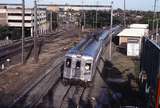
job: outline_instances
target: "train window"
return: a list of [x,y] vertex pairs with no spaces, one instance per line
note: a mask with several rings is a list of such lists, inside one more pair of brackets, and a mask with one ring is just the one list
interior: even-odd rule
[[71,66],[71,59],[69,57],[66,61],[66,67],[70,68]]
[[88,71],[91,70],[91,63],[86,63],[85,65],[85,69]]
[[76,63],[76,67],[78,70],[81,66],[81,63],[82,62],[78,61]]

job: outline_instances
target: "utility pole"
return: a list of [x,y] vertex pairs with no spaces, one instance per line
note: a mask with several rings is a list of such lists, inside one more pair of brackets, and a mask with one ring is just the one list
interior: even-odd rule
[[57,11],[57,15],[56,13],[57,16],[57,20],[56,18],[57,24],[57,29],[59,26],[59,15]]
[[95,27],[94,22],[95,24],[94,17],[94,11],[93,14],[93,30]]
[[[84,28],[85,30],[86,20],[86,16],[84,8],[83,7],[83,11],[84,21]],[[83,4],[84,6],[84,1]]]
[[158,41],[158,37],[159,33],[157,32],[159,32],[158,27],[159,29],[159,21],[157,17],[157,21],[156,30],[156,44]]
[[53,28],[53,18],[52,11],[50,11],[50,32],[52,32]]
[[26,1],[22,0],[22,50],[21,61],[23,65],[24,63],[24,42],[25,32],[24,28],[25,30],[25,2]]
[[124,0],[124,20],[123,18],[124,22],[123,20],[124,26],[125,29],[126,25],[126,0]]
[[85,11],[83,11],[84,13],[84,28],[85,30],[86,20],[86,16]]
[[[98,15],[97,11],[97,7],[96,9],[96,27],[95,27],[97,30],[97,13]],[[97,0],[97,4],[98,6],[98,2]]]
[[32,11],[31,14],[31,20],[32,18],[31,25],[31,37],[35,36],[34,35],[34,24],[33,20],[34,16],[33,13],[34,15],[33,11],[34,13],[34,9],[30,10]]
[[37,45],[37,1],[35,0],[34,3],[35,7],[34,5],[34,60],[36,64],[38,61],[38,52],[37,48],[38,50]]
[[113,0],[111,3],[111,14],[110,27],[110,46],[109,50],[110,48],[109,55],[109,59],[111,62],[112,58],[112,32],[113,18]]
[[154,12],[152,25],[152,32],[154,32],[155,21],[156,17],[156,8],[157,0],[155,0],[154,3]]
[[84,1],[82,0],[82,16],[83,22],[82,31],[85,27],[85,22],[86,24],[85,18],[86,18],[84,9],[83,4],[84,6]]

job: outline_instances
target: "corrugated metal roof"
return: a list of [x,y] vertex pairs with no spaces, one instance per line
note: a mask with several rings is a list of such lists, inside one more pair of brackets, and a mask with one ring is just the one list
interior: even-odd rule
[[128,27],[133,28],[142,29],[146,29],[150,26],[147,24],[132,24]]
[[148,29],[125,29],[116,36],[119,36],[132,37],[142,37],[148,34]]

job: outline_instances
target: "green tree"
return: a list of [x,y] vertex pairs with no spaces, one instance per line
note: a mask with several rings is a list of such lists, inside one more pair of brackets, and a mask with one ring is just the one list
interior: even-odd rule
[[0,40],[4,40],[8,35],[10,38],[10,31],[8,26],[0,26]]

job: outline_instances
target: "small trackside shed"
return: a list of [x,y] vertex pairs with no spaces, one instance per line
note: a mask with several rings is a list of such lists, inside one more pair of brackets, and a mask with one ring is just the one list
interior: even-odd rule
[[149,25],[147,24],[132,24],[128,27],[130,28],[141,29],[148,29]]
[[148,35],[148,29],[144,29],[140,28],[141,29],[135,28],[128,28],[123,30],[122,29],[122,33],[121,31],[117,36],[119,36],[119,45],[126,48],[127,50],[127,56],[139,56],[141,47],[139,46],[141,46],[141,42],[142,38],[143,37]]

